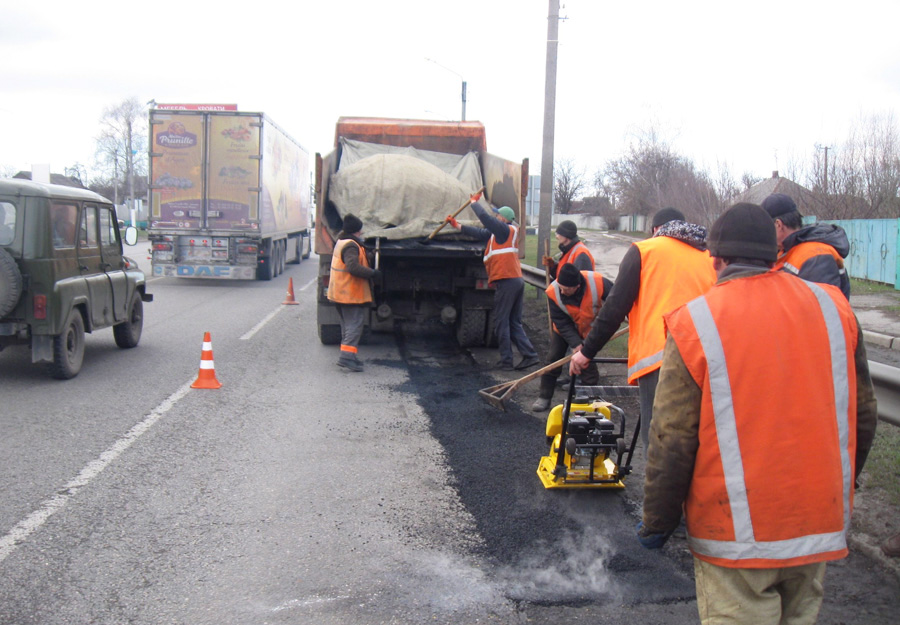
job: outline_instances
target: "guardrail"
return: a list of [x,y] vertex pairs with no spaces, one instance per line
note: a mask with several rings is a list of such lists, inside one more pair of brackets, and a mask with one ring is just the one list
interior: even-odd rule
[[[892,425],[900,427],[900,368],[869,360],[869,366],[878,405],[878,415],[881,420]],[[522,264],[523,278],[525,282],[539,288],[543,289],[545,285],[545,269],[529,266]]]

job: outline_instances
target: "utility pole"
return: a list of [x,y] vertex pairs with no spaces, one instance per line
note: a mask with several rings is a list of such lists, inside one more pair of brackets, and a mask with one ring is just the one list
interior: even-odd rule
[[462,104],[461,117],[461,121],[466,121],[466,98],[467,84],[462,75],[455,71],[430,58],[426,57],[426,60],[435,64],[449,72],[456,75],[461,79],[462,83],[461,98]]
[[550,237],[554,176],[553,169],[555,126],[555,109],[559,12],[559,0],[549,0],[547,46],[545,80],[545,95],[540,197],[538,228],[538,257],[541,257]]

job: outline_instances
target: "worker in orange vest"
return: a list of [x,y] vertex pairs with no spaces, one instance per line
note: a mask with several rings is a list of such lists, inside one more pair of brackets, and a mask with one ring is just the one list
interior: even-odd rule
[[340,316],[342,336],[338,366],[352,372],[362,372],[363,364],[358,357],[358,345],[364,329],[366,315],[373,298],[370,280],[378,281],[381,276],[380,270],[371,268],[361,237],[362,221],[353,214],[346,214],[343,219],[343,226],[333,250],[331,270],[327,292],[327,298],[334,303]]
[[[472,201],[471,208],[485,228],[463,225],[450,215],[446,221],[463,234],[486,242],[483,260],[487,271],[489,283],[495,288],[493,315],[495,320],[495,329],[501,358],[497,365],[500,370],[521,370],[531,368],[539,363],[538,354],[526,333],[522,321],[524,305],[524,285],[517,247],[518,227],[515,223],[515,211],[506,205],[496,210],[496,214],[492,215],[476,201]],[[522,357],[518,363],[513,363],[513,344],[519,351]]]
[[556,279],[561,269],[567,264],[572,264],[580,271],[593,271],[595,267],[595,261],[590,251],[578,236],[577,226],[572,220],[563,220],[558,225],[555,232],[555,236],[562,256],[557,262],[552,256],[542,256],[542,262],[552,279]]
[[[593,320],[596,316],[612,286],[612,282],[596,271],[579,271],[572,262],[561,265],[556,280],[545,290],[549,304],[549,313],[552,324],[547,362],[554,362],[564,356],[570,347],[575,353],[581,349],[583,338],[588,334]],[[543,411],[549,408],[558,378],[562,370],[561,366],[544,373],[541,377],[539,395],[530,408],[535,411]],[[596,364],[592,362],[582,371],[580,382],[584,385],[598,385],[600,378]]]
[[632,245],[622,259],[614,285],[581,348],[570,361],[570,374],[579,374],[609,340],[627,316],[629,324],[628,355],[628,383],[639,385],[641,434],[645,447],[653,410],[653,402],[665,340],[663,315],[708,290],[715,283],[715,274],[705,241],[707,232],[705,227],[686,222],[683,213],[671,207],[658,210],[651,221],[651,237]]
[[844,260],[849,253],[850,247],[846,232],[839,225],[819,223],[804,227],[801,216],[793,199],[788,195],[781,193],[775,193],[770,195],[762,202],[762,206],[774,221],[779,249],[779,256],[773,269],[787,271],[796,275],[805,280],[837,286],[849,301],[850,295],[850,280],[844,265]]
[[[777,254],[775,227],[765,210],[751,203],[733,205],[712,226],[708,242],[718,276],[717,284],[704,294],[665,316],[668,335],[655,401],[645,475],[643,517],[636,533],[643,547],[660,548],[685,514],[688,545],[693,554],[698,608],[702,623],[813,624],[820,608],[826,562],[846,557],[855,479],[861,472],[876,431],[877,408],[861,329],[847,301],[838,288],[801,280],[784,272],[770,271]],[[791,458],[778,469],[778,459]]]

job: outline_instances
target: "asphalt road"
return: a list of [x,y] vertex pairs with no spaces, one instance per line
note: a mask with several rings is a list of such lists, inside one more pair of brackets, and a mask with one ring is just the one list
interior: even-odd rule
[[[555,623],[561,621],[608,623],[691,623],[697,621],[691,572],[683,543],[672,542],[662,554],[642,550],[634,539],[635,506],[626,492],[545,491],[534,472],[546,450],[543,418],[513,404],[503,413],[477,398],[477,390],[497,382],[494,350],[461,351],[441,327],[376,336],[360,349],[367,371],[353,375],[336,368],[337,348],[320,345],[315,331],[315,257],[270,282],[151,280],[155,301],[145,306],[145,332],[137,349],[119,351],[109,330],[89,337],[83,372],[70,382],[51,380],[23,349],[0,352],[0,623],[13,625],[108,624],[448,623]],[[900,605],[899,587],[856,556],[835,568],[843,592],[830,592],[821,623],[893,623]],[[211,332],[216,376],[224,385],[218,390],[189,389],[198,372],[203,333]],[[282,306],[289,276],[293,281],[298,306]]]

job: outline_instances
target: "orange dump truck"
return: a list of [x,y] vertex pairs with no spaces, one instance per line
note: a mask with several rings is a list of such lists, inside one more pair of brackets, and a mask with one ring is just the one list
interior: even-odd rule
[[[480,202],[494,207],[509,206],[523,217],[528,177],[528,161],[514,162],[487,153],[484,125],[476,121],[449,122],[401,119],[340,117],[336,127],[334,150],[326,155],[316,154],[315,188],[316,194],[315,250],[319,257],[317,320],[320,340],[325,344],[340,344],[340,321],[336,310],[326,297],[332,253],[344,216],[350,212],[362,220],[365,247],[374,254],[383,279],[374,286],[374,300],[366,322],[372,330],[393,330],[395,322],[424,324],[437,322],[452,326],[461,346],[494,345],[492,317],[493,293],[482,262],[484,243],[465,238],[448,226],[429,238],[447,216],[459,209],[472,194],[482,187],[486,189]],[[472,210],[466,209],[457,216],[460,222],[480,225]],[[520,257],[526,232],[520,228],[519,241]]]

